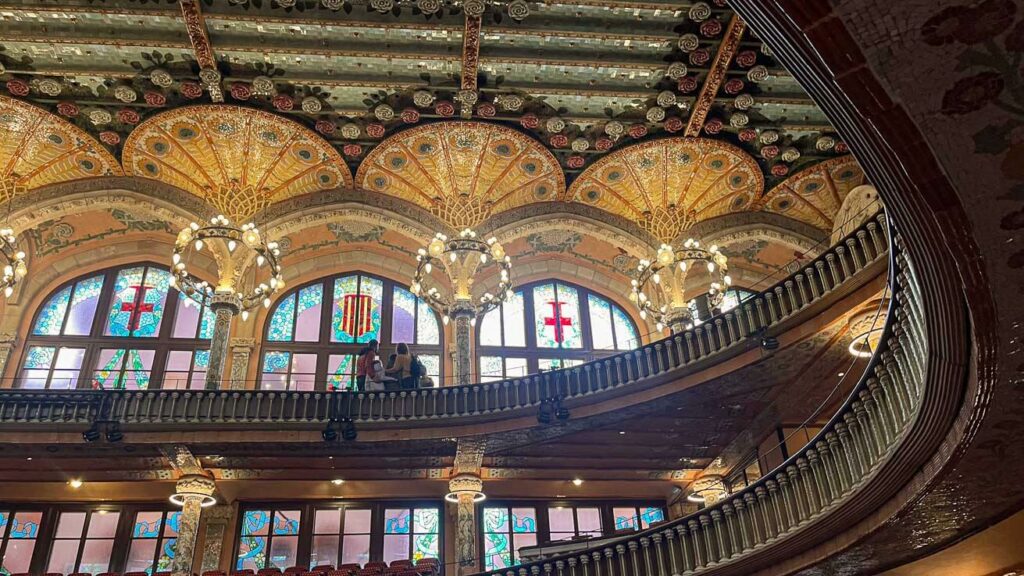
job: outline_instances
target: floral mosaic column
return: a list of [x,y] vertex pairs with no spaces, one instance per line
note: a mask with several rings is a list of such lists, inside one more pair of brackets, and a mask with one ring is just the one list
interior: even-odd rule
[[472,380],[471,329],[475,316],[475,311],[469,303],[458,303],[452,311],[455,324],[455,342],[456,348],[455,367],[456,383],[461,386],[471,384]]
[[196,539],[203,505],[212,501],[212,495],[216,487],[214,481],[207,476],[196,474],[191,474],[180,477],[176,485],[176,492],[172,501],[178,504],[183,508],[179,522],[175,554],[171,564],[171,571],[173,576],[188,576],[192,574],[194,560]]
[[228,348],[232,318],[241,311],[237,295],[233,293],[217,293],[213,297],[209,307],[215,315],[215,321],[211,341],[209,364],[207,371],[205,388],[210,391],[219,389],[224,376],[224,369]]
[[231,506],[213,506],[206,511],[206,526],[201,567],[203,571],[215,570],[219,568],[228,523],[232,513]]
[[482,482],[479,476],[474,474],[462,473],[452,478],[449,482],[449,493],[446,497],[447,501],[454,502],[457,508],[456,539],[456,553],[458,564],[458,572],[460,576],[480,572],[480,564],[477,554],[477,543],[476,502],[483,500]]

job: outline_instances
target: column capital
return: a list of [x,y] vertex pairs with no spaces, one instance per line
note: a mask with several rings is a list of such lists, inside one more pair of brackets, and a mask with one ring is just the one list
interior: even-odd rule
[[233,352],[251,351],[255,348],[256,338],[241,337],[236,338],[231,338],[229,344]]

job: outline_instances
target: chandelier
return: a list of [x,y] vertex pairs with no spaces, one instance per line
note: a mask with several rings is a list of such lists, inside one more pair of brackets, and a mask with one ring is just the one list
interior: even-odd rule
[[[417,260],[418,264],[411,288],[412,292],[423,299],[443,313],[443,321],[446,325],[459,310],[470,309],[475,317],[485,314],[502,303],[511,290],[511,258],[506,254],[502,245],[493,236],[485,241],[478,239],[475,231],[468,228],[459,233],[459,238],[450,239],[443,233],[437,233],[426,248],[418,249]],[[474,301],[471,291],[478,268],[489,261],[493,261],[499,268],[500,277],[496,292],[486,292]],[[436,266],[444,270],[454,289],[454,299],[445,299],[437,286],[430,285],[430,275]]]
[[[427,246],[418,250],[416,271],[409,290],[442,313],[442,320],[447,325],[451,319],[455,320],[455,338],[456,350],[455,371],[458,385],[470,384],[471,346],[470,330],[478,317],[498,307],[508,296],[512,288],[511,277],[511,259],[494,236],[485,241],[477,238],[477,233],[470,228],[464,228],[455,239],[438,232]],[[472,290],[479,268],[491,262],[498,266],[499,276],[498,285],[494,292],[485,292],[475,299]],[[452,297],[447,297],[433,282],[432,272],[436,268],[443,270],[450,284]]]
[[[19,248],[17,241],[17,235],[11,227],[5,227],[0,230],[0,263],[3,267],[0,277],[0,286],[5,297],[10,297],[13,293],[15,285],[27,275],[26,253]],[[25,191],[24,186],[18,185],[12,177],[11,179],[0,179],[0,201],[7,203],[11,202],[18,195]]]
[[704,250],[698,241],[688,238],[678,249],[665,242],[658,249],[653,259],[640,260],[637,269],[637,277],[631,281],[632,289],[628,297],[637,305],[642,319],[653,318],[659,331],[667,326],[675,333],[691,328],[695,323],[696,300],[689,297],[688,281],[706,274],[707,282],[706,295],[709,310],[720,306],[732,281],[728,273],[727,257],[714,245]]

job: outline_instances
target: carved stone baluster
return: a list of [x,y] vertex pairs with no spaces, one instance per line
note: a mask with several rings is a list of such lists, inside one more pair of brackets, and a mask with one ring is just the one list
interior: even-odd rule
[[737,527],[738,521],[732,503],[728,502],[722,505],[722,510],[724,514],[724,521],[726,529],[728,544],[727,548],[723,552],[723,559],[728,559],[739,553],[741,545],[737,533]]
[[847,429],[854,465],[852,469],[853,474],[851,480],[854,484],[858,482],[868,470],[870,465],[870,460],[867,454],[867,449],[864,445],[860,426],[857,420],[856,412],[862,408],[859,402],[853,402],[851,406],[853,410],[842,415]]
[[785,523],[782,516],[782,504],[778,484],[773,480],[769,479],[765,481],[765,487],[768,493],[768,497],[766,501],[767,511],[766,517],[768,519],[765,524],[766,540],[771,540],[777,537],[781,531],[785,529]]
[[779,533],[782,534],[798,524],[799,519],[793,499],[788,478],[784,472],[780,472],[774,477],[778,484],[782,502],[783,524],[779,526]]
[[671,529],[667,529],[662,532],[662,534],[666,541],[665,548],[666,553],[669,557],[671,574],[674,576],[680,574],[679,565],[677,561],[676,546],[674,545],[675,531]]
[[[593,559],[593,576],[602,576],[601,565],[602,554],[601,551],[595,551],[590,554]],[[611,576],[611,574],[607,575]]]
[[834,282],[830,280],[829,274],[826,270],[826,262],[822,260],[818,260],[813,263],[817,272],[816,276],[820,285],[821,292],[819,296],[827,293],[835,286]]
[[729,557],[728,549],[726,544],[726,540],[723,534],[722,519],[722,512],[716,508],[710,511],[712,526],[715,536],[717,552],[717,561],[721,562],[722,561]]
[[[755,495],[748,492],[743,496],[748,515],[751,534],[751,541],[752,547],[756,547],[764,543],[765,539],[761,521],[758,517],[757,502]],[[763,492],[764,488],[758,487],[755,492],[759,490]]]
[[[900,425],[898,415],[898,407],[892,397],[892,395],[887,393],[884,386],[879,379],[871,378],[867,383],[868,391],[876,407],[876,411],[879,416],[878,420],[882,427],[883,437],[884,441],[883,446],[883,453],[890,443],[896,439]],[[881,368],[875,372],[882,372],[885,368]]]
[[687,531],[686,526],[680,523],[675,528],[678,538],[680,553],[684,571],[689,572],[693,571],[695,567],[694,552],[692,548],[692,541]]
[[655,533],[650,538],[655,551],[654,561],[656,565],[656,574],[659,576],[668,576],[666,569],[666,565],[663,548],[664,548],[663,539],[662,535],[659,533]]
[[[809,480],[806,483],[808,494],[808,498],[811,508],[811,515],[820,512],[824,507],[827,501],[826,496],[826,490],[824,485],[822,476],[824,472],[821,466],[818,453],[813,449],[808,449],[806,453],[806,470],[801,469],[801,473]],[[800,466],[799,460],[797,465]]]
[[630,556],[632,563],[633,574],[639,574],[640,570],[640,565],[637,552],[639,544],[635,539],[627,542],[628,547],[630,552]]
[[823,489],[822,494],[822,502],[823,506],[827,505],[839,497],[838,471],[835,466],[830,449],[826,441],[820,440],[815,443],[817,454],[820,460],[822,473],[819,475]]
[[626,563],[626,547],[620,543],[615,546],[615,551],[619,561],[619,572],[618,576],[627,576],[632,573],[628,571]]
[[558,560],[554,563],[557,571],[557,576],[566,576],[564,570],[565,566],[565,562],[562,560]]
[[795,278],[801,301],[801,307],[806,306],[810,301],[806,284],[806,279],[804,274],[798,273],[795,276]]
[[687,521],[687,525],[693,546],[695,566],[697,570],[706,566],[707,562],[706,557],[706,553],[700,538],[698,520],[692,519]]
[[586,553],[578,555],[578,559],[581,567],[582,576],[593,576],[589,566],[590,562],[590,558]]
[[788,465],[785,472],[788,478],[793,501],[796,508],[797,518],[797,524],[801,523],[807,519],[809,515],[803,488],[803,479],[799,474],[796,465]]
[[753,547],[751,535],[752,533],[751,521],[743,499],[737,498],[731,502],[736,511],[738,521],[737,525],[740,539],[739,543],[741,547],[736,553],[749,551]]
[[603,550],[605,559],[606,568],[606,572],[607,576],[615,576],[615,562],[614,564],[615,551],[612,547],[608,547]]
[[701,514],[699,517],[702,538],[705,548],[707,560],[709,566],[716,564],[718,560],[718,554],[713,531],[711,527],[711,518],[705,514]]
[[851,476],[849,458],[847,453],[841,443],[841,440],[838,435],[838,424],[835,433],[831,431],[826,433],[826,439],[835,467],[837,471],[838,487],[837,497],[844,495],[851,485],[850,480]]

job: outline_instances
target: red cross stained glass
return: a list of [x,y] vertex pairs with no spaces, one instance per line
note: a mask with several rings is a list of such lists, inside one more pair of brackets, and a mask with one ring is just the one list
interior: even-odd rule
[[564,328],[572,326],[572,317],[563,316],[561,309],[564,302],[549,301],[546,303],[552,307],[552,315],[544,318],[544,325],[553,327],[553,332],[554,340],[560,344],[564,341]]
[[130,332],[138,330],[141,324],[142,314],[154,312],[154,307],[152,303],[145,303],[145,295],[152,287],[144,285],[136,285],[129,288],[135,292],[131,302],[123,302],[121,306],[121,311],[126,311],[130,313],[127,323],[127,327]]

